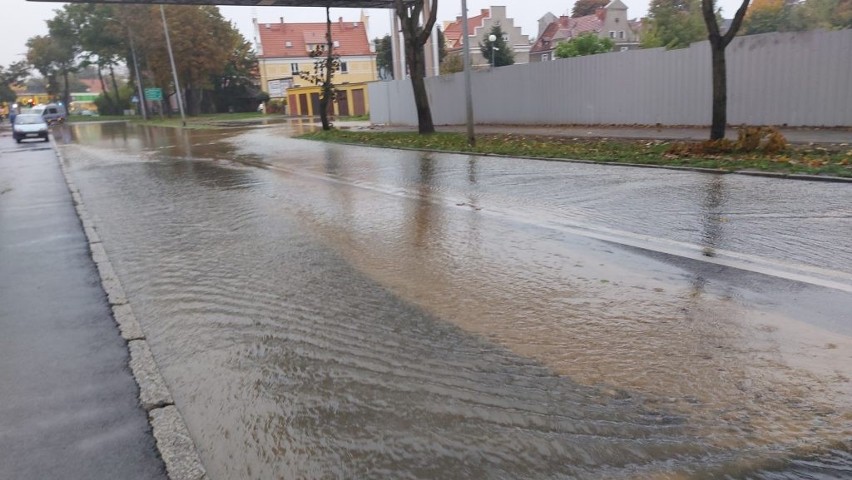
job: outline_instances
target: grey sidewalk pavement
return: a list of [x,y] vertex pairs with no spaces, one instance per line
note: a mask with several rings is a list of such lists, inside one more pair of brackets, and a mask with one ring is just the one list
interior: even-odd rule
[[129,356],[126,343],[119,334],[81,226],[53,149],[48,143],[14,143],[6,124],[0,132],[0,479],[166,479],[165,467],[159,456],[145,410],[139,405],[137,385],[128,366]]
[[[490,134],[509,133],[521,135],[539,135],[560,136],[576,138],[613,138],[659,140],[706,140],[709,136],[709,127],[687,127],[593,126],[542,126],[520,125],[475,125],[475,134]],[[780,130],[790,143],[799,144],[848,144],[852,143],[852,128],[781,128]],[[389,125],[371,125],[367,122],[338,122],[338,127],[357,129],[366,129],[380,131],[417,131],[416,127]],[[466,132],[466,125],[438,125],[436,130],[446,132]],[[726,137],[737,139],[737,127],[729,127],[726,131]]]

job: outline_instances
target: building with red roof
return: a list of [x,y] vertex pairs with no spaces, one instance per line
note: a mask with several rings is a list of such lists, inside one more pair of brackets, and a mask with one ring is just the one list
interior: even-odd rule
[[[270,94],[271,98],[286,98],[286,89],[292,86],[309,86],[310,82],[300,77],[300,72],[313,72],[315,59],[310,57],[310,53],[319,45],[326,45],[326,22],[308,23],[297,23],[285,22],[283,16],[278,23],[259,23],[254,21],[262,89]],[[366,82],[377,80],[376,62],[374,49],[368,38],[368,17],[362,14],[361,20],[352,22],[344,22],[342,17],[331,25],[331,30],[334,52],[340,56],[341,64],[340,70],[335,75],[335,84],[341,84]]]
[[[468,31],[473,65],[488,64],[489,60],[482,57],[479,47],[479,43],[484,43],[493,26],[499,25],[504,34],[504,39],[514,53],[515,64],[529,63],[530,42],[529,36],[522,33],[521,27],[515,27],[513,19],[506,17],[506,6],[492,6],[487,9],[482,9],[479,15],[468,18]],[[463,46],[463,30],[462,17],[458,16],[454,22],[445,22],[443,28],[447,54],[461,54]]]
[[602,38],[610,38],[615,44],[615,51],[621,51],[639,48],[639,37],[635,28],[636,23],[628,20],[627,15],[627,6],[620,0],[612,0],[608,5],[600,9],[594,14],[575,18],[566,16],[562,16],[548,24],[543,30],[530,50],[530,62],[546,61],[555,59],[554,51],[559,43],[579,36],[583,34],[592,33]]

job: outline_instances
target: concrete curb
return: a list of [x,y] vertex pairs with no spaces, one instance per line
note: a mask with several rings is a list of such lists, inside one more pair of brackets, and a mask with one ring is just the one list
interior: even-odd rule
[[393,146],[395,147],[345,142],[332,142],[323,140],[303,139],[331,144],[410,151],[485,157],[508,158],[519,158],[534,160],[612,166],[657,169],[716,174],[727,174],[764,177],[768,178],[798,180],[843,183],[852,183],[852,178],[846,177],[827,176],[777,172],[768,172],[752,170],[726,170],[709,168],[667,165],[644,164],[621,162],[609,162],[564,158],[515,156],[502,154],[467,152],[448,150],[439,150],[409,147]]
[[65,160],[52,136],[51,143],[58,160],[61,172],[72,197],[76,211],[88,240],[91,256],[97,267],[103,289],[107,295],[114,319],[118,326],[122,337],[127,343],[130,359],[129,366],[140,390],[138,400],[147,413],[159,453],[165,464],[168,477],[172,480],[206,480],[206,472],[184,421],[177,408],[157,365],[142,329],[133,312],[119,279],[112,266],[91,217],[86,209],[78,188],[70,179],[65,168]]

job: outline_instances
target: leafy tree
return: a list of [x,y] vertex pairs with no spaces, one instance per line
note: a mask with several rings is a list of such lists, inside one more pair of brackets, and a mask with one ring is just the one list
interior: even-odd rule
[[[491,64],[493,60],[494,67],[510,65],[514,64],[514,54],[507,44],[504,38],[504,33],[499,25],[494,25],[489,33],[482,38],[484,43],[480,42],[479,45],[480,51],[484,58]],[[496,39],[493,43],[489,39],[490,35],[494,35]]]
[[610,0],[577,0],[573,6],[571,16],[574,18],[595,14],[598,8],[603,8],[608,4]]
[[439,27],[437,30],[438,54],[439,60],[439,64],[442,63],[447,56],[446,43],[446,39],[442,29]]
[[222,75],[214,76],[210,79],[213,86],[212,99],[217,112],[242,111],[254,111],[260,102],[268,100],[268,96],[261,92],[255,85],[255,81],[259,76],[258,61],[250,42],[240,36],[234,38],[235,43],[229,60]]
[[462,72],[464,69],[464,62],[462,56],[459,54],[451,54],[445,57],[440,66],[440,74],[448,74]]
[[[189,115],[198,115],[202,110],[205,91],[213,89],[212,79],[223,75],[234,51],[234,46],[240,35],[233,25],[223,18],[218,8],[214,6],[197,6],[182,5],[165,7],[177,73]],[[137,45],[141,50],[156,85],[168,90],[172,83],[172,73],[161,20],[159,7],[147,7],[147,18],[138,18],[133,22],[146,21],[141,25],[133,25],[134,34],[140,38]]]
[[555,50],[555,54],[557,58],[565,58],[598,54],[612,51],[614,47],[614,42],[608,38],[601,39],[595,33],[584,33],[579,36],[566,41],[559,42]]
[[59,91],[59,86],[57,82],[58,67],[57,65],[60,61],[60,52],[55,42],[48,36],[39,36],[29,38],[26,44],[28,49],[27,54],[27,61],[42,75],[46,82],[46,93],[51,96],[56,96]]
[[652,0],[648,13],[648,30],[642,37],[642,48],[664,47],[668,49],[672,49],[688,47],[690,43],[702,40],[707,38],[707,28],[702,19],[701,0]]
[[375,38],[373,41],[375,47],[377,66],[379,78],[384,80],[393,79],[394,75],[393,68],[393,60],[392,41],[390,35],[386,35],[381,38]]
[[0,102],[6,102],[13,103],[16,99],[16,94],[11,87],[21,85],[28,74],[29,66],[26,61],[20,61],[11,64],[7,67],[0,66]]
[[[94,66],[103,91],[102,112],[113,114],[119,114],[123,110],[120,105],[120,89],[115,72],[115,67],[121,63],[122,57],[127,50],[127,29],[120,20],[122,9],[106,5],[84,4],[65,5],[60,14],[65,18],[71,32],[79,40],[81,60],[80,67]],[[103,74],[104,69],[108,70],[111,81],[111,89],[107,87]]]
[[317,45],[315,49],[309,55],[315,59],[313,72],[300,72],[300,76],[304,79],[321,86],[320,107],[320,115],[323,130],[331,130],[331,125],[328,116],[328,112],[337,97],[337,92],[333,81],[334,73],[340,69],[340,57],[334,53],[334,48],[331,30],[331,25],[330,8],[326,7],[327,18],[326,45]]
[[802,15],[809,29],[833,29],[852,28],[852,0],[808,0],[801,5]]
[[54,55],[54,67],[63,80],[62,102],[67,106],[70,102],[70,89],[69,76],[78,69],[77,58],[81,50],[79,42],[74,28],[73,21],[65,11],[58,11],[56,15],[53,19],[47,21],[50,39]]
[[743,0],[733,19],[727,32],[723,35],[720,30],[718,22],[718,11],[715,6],[715,0],[702,0],[702,12],[708,32],[708,37],[711,49],[713,87],[712,88],[712,118],[710,140],[724,139],[727,120],[726,112],[727,102],[727,83],[725,49],[732,40],[741,26],[750,0]]

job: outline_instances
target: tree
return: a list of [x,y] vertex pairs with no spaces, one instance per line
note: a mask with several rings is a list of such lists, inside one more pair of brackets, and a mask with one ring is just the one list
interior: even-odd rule
[[668,49],[672,49],[688,47],[690,43],[702,40],[707,37],[707,28],[702,20],[701,5],[701,0],[652,0],[648,13],[648,30],[642,37],[642,48],[664,47]]
[[710,140],[718,140],[724,138],[727,119],[726,113],[727,101],[727,84],[725,50],[738,31],[742,23],[750,0],[743,0],[733,19],[727,33],[721,34],[718,22],[718,16],[714,0],[702,0],[702,12],[708,32],[708,37],[711,49],[713,86],[712,91],[712,119]]
[[808,28],[813,29],[819,28],[826,29],[833,29],[852,28],[852,0],[808,0],[800,5],[804,19]]
[[462,56],[459,54],[449,54],[441,63],[440,68],[440,72],[442,75],[447,74],[456,73],[464,71],[464,62]]
[[78,69],[77,58],[80,52],[80,45],[75,33],[73,22],[67,13],[63,11],[58,11],[56,16],[52,19],[47,21],[50,38],[50,42],[52,43],[54,67],[63,80],[62,102],[67,106],[70,102],[70,90],[69,75]]
[[230,58],[225,67],[224,72],[220,75],[212,75],[211,80],[213,87],[211,96],[216,112],[242,111],[241,112],[255,111],[260,103],[269,99],[255,85],[259,75],[259,65],[251,43],[240,36],[233,38],[234,44]]
[[[121,104],[120,89],[115,73],[115,67],[121,63],[122,57],[127,50],[127,29],[119,19],[124,10],[105,5],[83,4],[65,5],[60,13],[65,17],[73,35],[79,41],[82,60],[79,65],[83,68],[90,66],[96,67],[97,77],[100,81],[104,97],[106,112],[113,114],[120,114],[123,109]],[[113,96],[111,97],[103,76],[103,69],[107,69],[110,75]]]
[[[480,51],[485,59],[491,64],[493,59],[493,67],[505,66],[514,64],[514,54],[507,44],[504,38],[504,33],[499,25],[494,25],[489,33],[482,38],[484,43],[480,42],[479,45]],[[493,42],[488,39],[493,34],[497,39]]]
[[585,33],[566,42],[566,41],[559,42],[555,50],[555,54],[557,58],[565,58],[590,55],[609,52],[613,50],[615,44],[611,39],[607,38],[602,39],[593,33]]
[[393,64],[393,58],[392,43],[390,35],[386,35],[381,38],[375,38],[373,41],[375,48],[378,73],[379,78],[383,80],[394,79]]
[[7,67],[0,66],[0,102],[5,102],[14,103],[17,97],[11,86],[19,86],[28,74],[29,66],[26,61],[20,61],[11,64]]
[[[223,75],[234,51],[234,47],[240,35],[233,25],[222,17],[218,7],[210,6],[171,5],[165,7],[175,62],[178,68],[177,73],[187,107],[187,113],[194,116],[209,108],[210,104],[203,103],[205,92],[214,88],[211,79]],[[144,20],[148,24],[134,25],[133,30],[139,38],[137,45],[142,51],[156,84],[165,89],[172,84],[172,73],[163,29],[150,26],[162,26],[162,21],[159,12],[159,7],[146,7],[148,15]]]
[[574,18],[595,14],[598,9],[606,6],[610,0],[577,0],[573,6],[571,16]]
[[[394,0],[395,12],[400,21],[403,35],[404,50],[413,89],[415,104],[418,115],[418,131],[422,134],[434,134],[435,130],[424,79],[426,70],[424,46],[429,37],[436,20],[438,0],[415,0],[409,3],[402,0]],[[420,25],[420,18],[426,1],[429,1],[428,18],[424,24]]]
[[309,55],[315,59],[313,73],[301,72],[300,76],[314,84],[321,86],[320,107],[320,115],[323,130],[331,130],[331,125],[328,116],[328,112],[337,96],[335,86],[333,82],[334,73],[340,69],[340,60],[338,55],[334,54],[331,27],[330,7],[326,7],[327,18],[326,45],[317,45],[315,49]]

